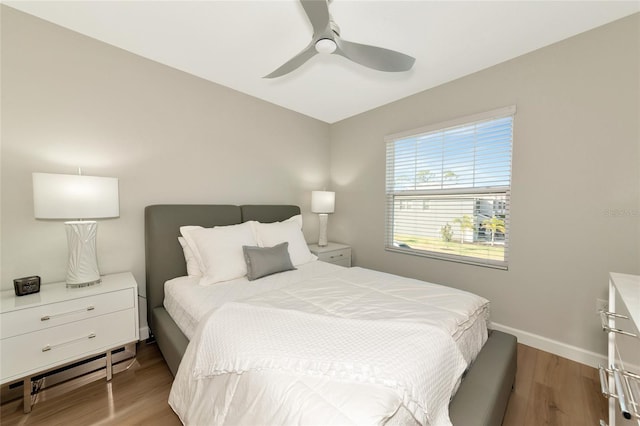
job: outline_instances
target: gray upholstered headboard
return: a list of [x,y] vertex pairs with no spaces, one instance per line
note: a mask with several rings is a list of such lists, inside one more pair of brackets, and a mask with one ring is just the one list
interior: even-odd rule
[[207,227],[230,225],[250,220],[255,220],[265,223],[285,220],[300,213],[300,207],[291,205],[247,205],[243,206],[227,205],[153,205],[145,208],[145,244],[146,268],[147,313],[149,326],[153,332],[153,309],[163,305],[164,297],[164,284],[167,280],[177,277],[186,275],[186,267],[182,249],[177,239],[180,234],[179,227],[187,225],[196,225]]

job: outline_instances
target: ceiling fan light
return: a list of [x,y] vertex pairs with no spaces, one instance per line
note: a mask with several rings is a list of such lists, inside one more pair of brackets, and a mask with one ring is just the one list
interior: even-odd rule
[[328,54],[332,53],[336,50],[337,46],[335,42],[331,39],[325,38],[317,41],[315,45],[316,51],[319,53],[323,53]]

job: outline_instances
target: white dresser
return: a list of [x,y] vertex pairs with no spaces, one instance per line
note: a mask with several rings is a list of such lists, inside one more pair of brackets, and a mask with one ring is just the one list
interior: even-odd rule
[[110,350],[137,341],[139,337],[137,293],[138,286],[132,274],[127,272],[103,276],[101,284],[80,288],[67,288],[65,283],[43,284],[39,293],[17,297],[13,290],[2,291],[0,310],[0,385],[24,379],[25,412],[31,411],[31,376],[96,354],[107,353],[107,380],[111,379],[112,370]]
[[608,333],[608,366],[600,368],[602,393],[609,398],[609,426],[640,426],[640,280],[640,276],[617,273],[610,273],[609,288],[609,307],[607,312],[602,312],[602,322],[603,330]]

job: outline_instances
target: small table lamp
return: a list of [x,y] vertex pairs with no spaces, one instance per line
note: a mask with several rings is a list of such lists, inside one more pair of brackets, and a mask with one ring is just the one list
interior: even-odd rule
[[327,230],[328,214],[334,212],[335,206],[335,192],[327,191],[312,191],[311,212],[319,214],[319,222],[320,226],[318,246],[322,247],[327,245]]
[[96,238],[97,234],[97,221],[84,219],[111,218],[119,216],[118,178],[40,173],[33,173],[34,215],[36,219],[78,219],[65,222],[65,227],[67,235],[69,259],[66,279],[67,287],[83,287],[99,283],[101,280],[97,262]]

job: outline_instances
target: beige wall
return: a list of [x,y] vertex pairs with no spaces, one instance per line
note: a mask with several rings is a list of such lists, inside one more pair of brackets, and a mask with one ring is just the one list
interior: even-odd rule
[[[147,60],[2,6],[1,255],[1,288],[10,288],[12,278],[39,273],[46,282],[64,279],[66,264],[66,240],[62,223],[34,220],[31,190],[31,172],[74,173],[79,165],[86,174],[120,177],[121,218],[99,222],[98,249],[102,273],[131,270],[144,290],[143,207],[155,203],[294,203],[309,211],[309,190],[323,188],[330,180],[337,193],[337,212],[329,220],[330,239],[353,244],[355,264],[454,286],[481,294],[492,301],[492,318],[499,324],[603,354],[604,340],[596,325],[595,298],[605,297],[608,270],[640,274],[639,34],[640,16],[631,17],[331,126]],[[507,272],[384,252],[384,136],[402,131],[516,103],[512,207],[510,268]],[[318,228],[315,216],[305,212],[307,239],[314,239]]]
[[[329,238],[352,244],[357,265],[449,285],[475,292],[491,300],[493,322],[590,351],[604,354],[604,335],[599,331],[594,300],[606,297],[608,270],[640,274],[639,67],[640,14],[630,17],[455,81],[332,125],[331,130],[331,174],[336,195],[336,213],[331,218]],[[385,164],[384,136],[512,104],[517,105],[514,134],[510,263],[508,272],[383,251],[384,238]],[[607,214],[615,210],[623,213],[615,217]]]
[[[159,203],[288,203],[300,205],[306,213],[310,209],[310,190],[323,188],[329,181],[329,125],[134,55],[6,7],[2,5],[2,49],[1,244],[2,248],[1,271],[2,289],[12,288],[12,278],[38,274],[46,283],[64,279],[66,267],[66,238],[62,222],[34,220],[33,215],[31,172],[75,173],[80,165],[84,174],[120,178],[120,218],[99,221],[98,254],[101,273],[132,270],[144,293],[144,251],[143,210],[146,205]],[[317,217],[308,213],[305,227],[309,240],[317,235]]]

